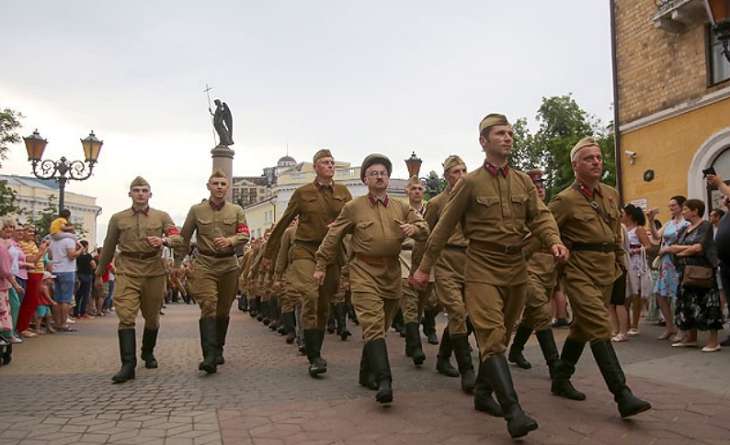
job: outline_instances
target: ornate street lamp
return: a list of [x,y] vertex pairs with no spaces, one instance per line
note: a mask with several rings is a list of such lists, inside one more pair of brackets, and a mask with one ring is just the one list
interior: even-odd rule
[[409,175],[409,178],[413,176],[418,176],[419,174],[422,163],[422,160],[416,156],[415,151],[413,151],[409,159],[405,160]]
[[59,212],[64,208],[65,194],[65,185],[68,180],[82,181],[89,178],[98,159],[103,142],[96,137],[93,131],[85,138],[80,140],[82,145],[85,161],[76,160],[70,161],[63,157],[56,161],[47,159],[41,160],[48,141],[41,137],[37,129],[31,135],[23,138],[25,143],[29,161],[32,163],[32,174],[39,179],[55,179],[59,185]]
[[711,25],[713,31],[723,46],[723,54],[730,63],[730,0],[705,0],[705,4]]

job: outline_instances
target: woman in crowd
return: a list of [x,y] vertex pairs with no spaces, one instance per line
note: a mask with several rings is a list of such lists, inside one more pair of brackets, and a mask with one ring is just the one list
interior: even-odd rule
[[[673,196],[669,202],[669,210],[672,218],[658,231],[654,225],[650,225],[653,237],[662,241],[659,253],[660,258],[659,263],[658,277],[654,286],[653,292],[665,322],[665,332],[657,338],[661,340],[670,338],[677,333],[673,322],[672,303],[676,300],[679,283],[677,270],[674,263],[674,258],[670,248],[676,242],[679,231],[688,225],[682,215],[683,206],[686,200],[685,196]],[[652,209],[648,215],[649,220],[653,220],[657,213],[658,209]],[[681,335],[676,335],[671,341],[681,341]]]
[[[27,279],[24,297],[21,305],[20,312],[17,324],[17,329],[25,336],[29,328],[30,323],[36,314],[36,309],[40,302],[40,286],[45,270],[44,259],[49,245],[47,241],[40,242],[40,245],[36,244],[37,237],[35,225],[31,224],[26,224],[21,236],[19,236],[18,243],[25,255],[25,260],[28,266]],[[36,324],[36,332],[40,329],[38,321]]]
[[[711,223],[702,219],[705,209],[704,201],[689,198],[683,205],[683,217],[690,223],[679,232],[676,243],[667,248],[668,252],[676,256],[679,275],[679,287],[675,317],[676,324],[685,334],[682,340],[673,344],[674,347],[697,347],[697,331],[709,331],[707,342],[702,352],[715,352],[720,350],[718,339],[718,330],[722,329],[724,322],[715,275],[717,260],[717,254]],[[706,271],[710,276],[706,279],[701,279],[700,271]]]
[[[9,340],[13,343],[19,343],[23,341],[18,333],[17,325],[25,284],[27,280],[27,267],[25,255],[17,242],[20,233],[16,228],[14,221],[13,224],[8,226],[4,231],[3,237],[7,245],[8,251],[11,257],[11,271],[13,275],[14,283],[9,290],[9,298],[13,328],[9,335]],[[27,331],[24,336],[31,337],[35,336],[34,332]]]
[[622,225],[624,248],[625,253],[621,261],[623,272],[614,284],[609,304],[609,314],[612,326],[613,336],[611,339],[614,342],[623,342],[628,340],[628,312],[625,305],[626,301],[626,295],[631,286],[628,282],[630,274],[628,272],[630,268],[629,257],[629,242],[626,227]]
[[12,258],[8,248],[13,244],[12,237],[15,227],[15,222],[12,217],[4,216],[0,222],[1,226],[0,231],[0,337],[4,343],[7,341],[11,343],[16,342],[13,337],[14,323],[11,312],[10,289],[17,291],[21,289],[15,280],[12,270]]
[[629,300],[627,306],[630,310],[630,315],[628,336],[639,335],[639,325],[643,304],[652,291],[652,285],[649,267],[647,262],[646,251],[652,245],[645,229],[646,219],[642,209],[631,204],[624,206],[622,214],[622,222],[625,228],[628,242],[629,267],[626,271],[629,295]]

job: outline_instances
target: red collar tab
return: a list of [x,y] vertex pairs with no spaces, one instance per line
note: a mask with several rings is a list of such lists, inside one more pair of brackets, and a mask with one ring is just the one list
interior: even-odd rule
[[492,176],[497,177],[500,173],[505,179],[509,171],[509,167],[510,166],[506,165],[500,168],[485,160],[484,167]]
[[149,212],[149,207],[145,207],[144,209],[139,209],[139,210],[132,207],[132,209],[133,215],[142,214],[145,216],[147,216]]
[[215,211],[220,211],[225,205],[225,201],[224,201],[220,204],[215,204],[212,200],[208,200],[208,202],[211,208]]
[[383,207],[388,207],[389,199],[387,195],[382,199],[377,198],[372,195],[368,195],[368,198],[370,202],[373,206],[377,206],[378,202],[382,203]]

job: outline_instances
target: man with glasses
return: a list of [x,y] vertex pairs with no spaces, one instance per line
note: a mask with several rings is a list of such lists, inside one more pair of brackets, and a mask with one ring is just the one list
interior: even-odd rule
[[361,179],[368,187],[368,194],[357,198],[345,205],[338,217],[331,225],[316,254],[316,270],[312,276],[315,281],[323,285],[326,281],[327,269],[338,260],[342,240],[347,233],[351,234],[351,260],[348,265],[352,302],[355,308],[365,342],[361,359],[359,384],[378,391],[375,399],[382,404],[393,402],[391,373],[385,340],[385,334],[398,307],[401,296],[401,268],[399,264],[399,256],[402,242],[407,238],[424,241],[428,234],[428,227],[418,212],[401,201],[390,199],[387,193],[392,166],[389,158],[379,154],[371,154],[364,159],[361,168]]
[[143,177],[137,177],[131,182],[128,194],[132,201],[131,208],[115,213],[110,219],[105,239],[96,270],[96,279],[101,280],[117,250],[119,254],[115,261],[116,273],[116,286],[113,300],[117,316],[119,320],[118,333],[121,364],[121,370],[111,378],[114,383],[122,383],[135,378],[136,358],[136,343],[135,320],[140,309],[145,322],[142,340],[141,356],[147,369],[157,368],[158,364],[154,354],[159,328],[159,317],[164,295],[166,280],[166,271],[161,254],[163,246],[178,246],[182,243],[177,228],[168,213],[148,207],[152,195],[149,183]]
[[340,272],[340,267],[344,260],[340,258],[328,265],[326,276],[321,286],[312,279],[315,268],[315,254],[326,234],[329,227],[343,208],[352,198],[346,186],[335,182],[335,161],[330,151],[322,148],[313,156],[313,165],[316,175],[315,180],[296,189],[290,199],[287,208],[271,233],[264,252],[263,267],[270,267],[278,254],[283,234],[295,217],[299,216],[299,221],[294,236],[294,245],[291,250],[291,263],[288,275],[291,280],[291,290],[302,301],[301,318],[306,353],[309,363],[308,373],[311,377],[315,377],[327,371],[327,363],[321,356],[321,352],[331,299],[336,294]]

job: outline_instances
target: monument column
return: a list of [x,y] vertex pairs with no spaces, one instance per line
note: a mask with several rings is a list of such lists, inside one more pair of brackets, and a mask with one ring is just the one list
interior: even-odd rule
[[227,146],[220,144],[211,150],[212,162],[212,171],[220,169],[225,173],[228,180],[231,185],[226,196],[226,201],[232,201],[232,165],[235,152]]

